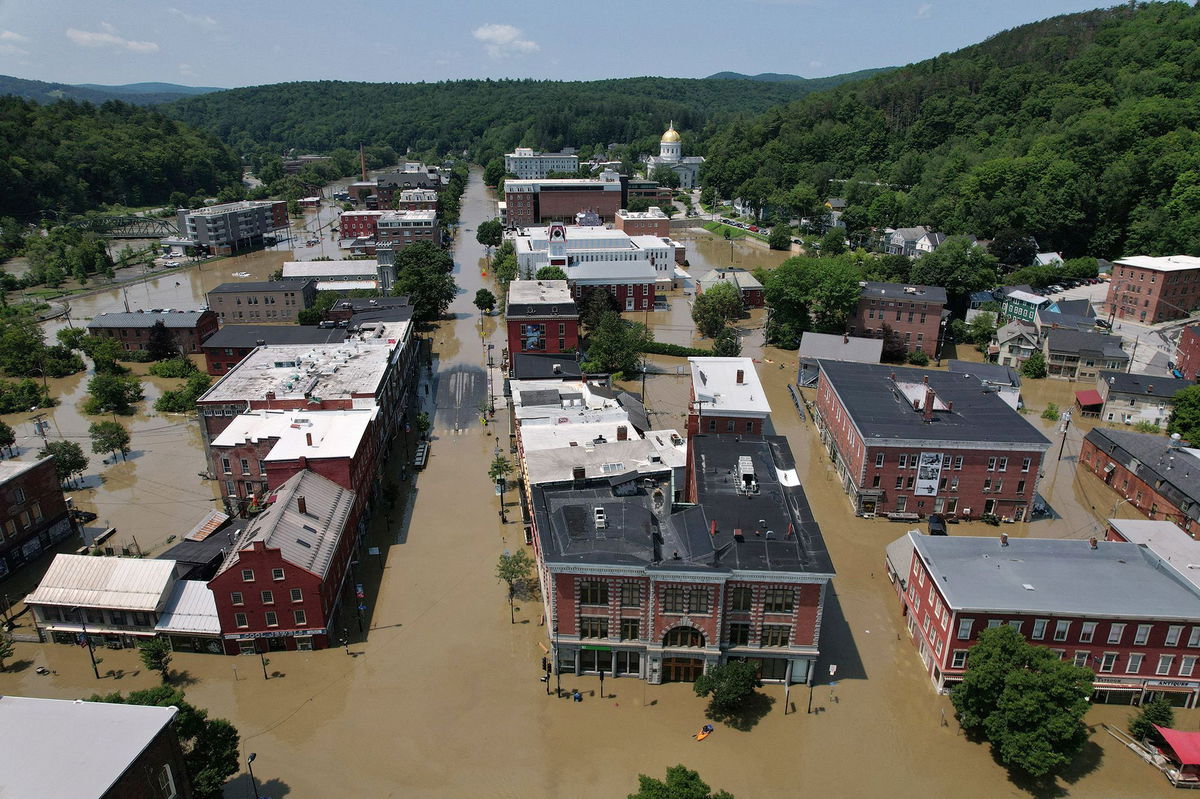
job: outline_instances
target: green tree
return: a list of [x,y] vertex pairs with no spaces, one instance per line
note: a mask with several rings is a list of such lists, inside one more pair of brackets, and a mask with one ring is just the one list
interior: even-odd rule
[[720,357],[736,357],[740,355],[742,348],[740,340],[736,331],[731,327],[725,327],[716,337],[713,344],[712,355]]
[[678,174],[673,170],[665,166],[658,166],[652,172],[649,179],[655,181],[661,186],[665,186],[673,189],[680,187],[680,179]]
[[118,692],[106,695],[92,695],[87,701],[177,708],[175,731],[184,754],[184,761],[195,799],[221,799],[225,782],[239,771],[239,735],[237,729],[225,719],[209,719],[207,710],[197,708],[185,701],[183,692],[166,685],[161,685],[154,688],[132,692],[124,697]]
[[1055,402],[1049,402],[1041,414],[1041,418],[1050,421],[1058,421],[1060,417],[1060,408]]
[[490,160],[485,167],[484,172],[484,185],[496,187],[504,179],[506,170],[504,161],[502,157],[497,157]]
[[485,288],[480,288],[476,293],[474,300],[474,304],[482,313],[489,314],[493,311],[496,306],[496,297],[491,291]]
[[1139,711],[1130,721],[1128,727],[1130,735],[1139,741],[1147,741],[1159,746],[1162,742],[1161,735],[1154,729],[1155,725],[1166,728],[1172,728],[1175,722],[1173,707],[1164,699],[1160,698],[1144,703]]
[[927,366],[930,360],[928,355],[923,350],[915,350],[908,353],[906,359],[908,363],[917,366]]
[[67,441],[49,441],[39,452],[39,458],[54,456],[54,465],[57,479],[62,483],[66,483],[83,472],[87,468],[89,460],[78,443]]
[[155,410],[159,412],[188,413],[193,412],[197,400],[211,385],[212,379],[208,374],[197,372],[187,378],[183,387],[179,389],[164,391],[155,402]]
[[144,667],[149,670],[159,672],[163,683],[168,682],[170,665],[173,655],[173,651],[167,639],[155,636],[139,644],[139,656]]
[[116,375],[126,373],[127,369],[119,364],[118,360],[125,352],[116,339],[105,337],[87,335],[79,340],[80,347],[93,361],[94,372],[98,375],[103,374]]
[[87,337],[87,331],[83,328],[66,327],[59,330],[56,335],[58,342],[63,346],[71,350],[82,350],[82,340]]
[[545,280],[567,280],[567,274],[561,267],[548,265],[540,268],[536,274],[536,279],[540,281]]
[[718,721],[728,719],[737,715],[745,709],[747,703],[761,685],[756,664],[744,661],[731,661],[712,668],[698,677],[694,685],[694,691],[699,697],[709,697],[708,717]]
[[997,317],[995,313],[981,312],[974,317],[966,326],[965,333],[965,340],[977,346],[982,351],[986,351],[986,347],[991,341],[997,329]]
[[0,419],[0,448],[8,452],[9,456],[12,456],[12,449],[16,442],[16,435],[14,429],[4,421]]
[[12,413],[40,408],[53,407],[57,401],[50,396],[44,384],[28,378],[17,381],[0,381],[0,413]]
[[535,563],[524,549],[519,549],[514,553],[505,552],[500,556],[497,564],[496,573],[498,579],[506,584],[509,591],[509,596],[513,596],[533,583]]
[[1174,395],[1174,406],[1168,420],[1167,431],[1172,434],[1178,433],[1184,440],[1192,444],[1200,443],[1200,385],[1186,387]]
[[443,316],[458,292],[458,287],[450,274],[429,269],[410,268],[398,273],[392,291],[393,296],[407,295],[414,308],[414,319],[421,322],[433,321]]
[[11,658],[15,653],[15,648],[13,640],[9,634],[0,632],[0,671],[7,671],[5,661]]
[[766,330],[768,343],[787,348],[798,348],[801,334],[810,327],[820,332],[839,333],[845,330],[846,320],[861,296],[861,273],[850,255],[834,258],[812,258],[804,256],[789,258],[778,267],[763,275],[764,297],[771,310]]
[[497,219],[493,219],[482,222],[478,225],[476,236],[477,241],[486,247],[492,248],[500,246],[503,240],[503,224]]
[[596,287],[585,292],[580,308],[580,323],[588,333],[595,330],[605,318],[618,312],[618,304],[615,298],[606,288]]
[[791,249],[791,230],[784,224],[776,224],[773,228],[768,238],[769,249],[787,251]]
[[1048,373],[1045,357],[1041,351],[1036,350],[1021,364],[1020,371],[1022,376],[1032,379],[1038,379],[1045,378]]
[[836,256],[846,252],[845,232],[842,228],[834,227],[828,230],[821,238],[819,247],[821,255],[825,257]]
[[1093,672],[1062,660],[1049,648],[1028,643],[1012,625],[982,630],[975,646],[970,649],[968,665],[963,682],[951,690],[951,699],[964,729],[985,735],[991,743],[997,759],[1008,768],[1038,778],[1054,773],[1069,764],[1087,740],[1087,730],[1082,721],[1087,711],[1094,677]]
[[93,415],[112,412],[123,415],[132,415],[134,411],[133,404],[142,400],[144,396],[140,381],[135,376],[125,376],[108,373],[98,373],[89,382],[87,386],[88,398],[84,401],[83,409],[86,414]]
[[194,362],[186,356],[178,356],[151,364],[148,369],[149,374],[160,377],[169,378],[185,379],[199,371]]
[[587,350],[587,360],[582,366],[584,371],[592,373],[622,373],[633,372],[638,369],[645,345],[653,339],[644,325],[624,320],[614,313],[609,312],[589,335]]
[[158,319],[151,327],[148,333],[146,349],[149,357],[152,361],[161,361],[178,355],[178,349],[172,336],[162,319]]
[[1013,267],[1025,267],[1029,265],[1037,253],[1037,244],[1033,237],[1025,232],[1009,228],[998,232],[988,246],[988,252],[1001,263]]
[[900,333],[885,323],[881,329],[882,346],[881,355],[881,361],[891,363],[904,363],[907,358],[907,347]]
[[124,461],[128,452],[131,439],[129,432],[120,424],[115,421],[101,421],[92,423],[89,428],[92,452],[98,454],[111,453],[115,455],[119,452]]
[[697,772],[689,769],[682,765],[676,765],[667,769],[665,781],[639,774],[639,788],[637,792],[628,795],[628,799],[734,799],[733,795],[723,790],[712,793],[709,785],[702,780]]
[[703,336],[714,338],[725,328],[728,323],[740,318],[743,312],[743,303],[739,289],[730,281],[718,282],[695,297],[691,316],[698,329]]
[[995,258],[963,236],[950,236],[935,250],[917,259],[913,266],[910,278],[914,283],[945,288],[950,299],[960,299],[970,292],[994,287],[998,279]]

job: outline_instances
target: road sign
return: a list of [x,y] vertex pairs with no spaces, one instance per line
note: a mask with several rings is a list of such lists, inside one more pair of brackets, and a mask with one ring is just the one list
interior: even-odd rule
[[595,645],[583,645],[581,648],[588,651],[611,652],[612,650],[611,646]]
[[356,592],[356,598],[361,599],[365,597],[364,589],[362,584],[356,584],[355,590]]

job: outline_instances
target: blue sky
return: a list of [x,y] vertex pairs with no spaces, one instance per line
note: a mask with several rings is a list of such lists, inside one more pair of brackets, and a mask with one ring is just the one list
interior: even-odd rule
[[212,0],[203,3],[133,0],[0,0],[0,74],[57,82],[114,84],[150,81],[229,87],[300,80],[423,81],[477,77],[525,77],[578,80],[644,75],[700,77],[720,71],[793,73],[811,77],[913,62],[974,43],[1002,30],[1049,16],[1096,7],[1099,0],[699,0],[609,0],[579,4],[536,0],[446,0],[437,4],[410,0],[291,0]]

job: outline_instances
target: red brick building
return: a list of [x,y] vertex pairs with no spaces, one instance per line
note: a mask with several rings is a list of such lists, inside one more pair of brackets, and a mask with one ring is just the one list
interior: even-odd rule
[[396,210],[405,211],[436,211],[438,203],[438,192],[432,189],[405,189],[395,196],[393,204]]
[[376,238],[378,218],[386,212],[378,210],[343,211],[339,219],[338,237],[342,239],[365,238]]
[[1114,514],[1117,506],[1129,504],[1153,520],[1167,520],[1175,523],[1194,537],[1200,529],[1200,460],[1189,447],[1179,446],[1183,443],[1160,435],[1136,433],[1118,429],[1095,427],[1085,436],[1079,459],[1079,468],[1088,470],[1113,490]]
[[970,651],[982,630],[1003,625],[1014,626],[1029,642],[1050,648],[1059,658],[1095,671],[1093,702],[1135,704],[1160,697],[1180,706],[1194,707],[1200,690],[1200,590],[1151,548],[1123,542],[1069,539],[984,538],[959,536],[924,536],[912,531],[887,548],[889,575],[897,587],[910,636],[935,687],[942,692],[961,680],[969,663]]
[[214,596],[227,655],[278,650],[307,650],[325,648],[336,635],[329,628],[338,607],[357,538],[357,519],[353,515],[356,494],[307,469],[297,474],[269,495],[265,509],[237,538],[232,551],[208,585]]
[[597,178],[580,178],[507,180],[504,187],[509,227],[520,227],[552,222],[574,223],[579,212],[594,211],[603,222],[613,222],[618,211],[624,207],[626,194],[621,178],[615,172],[605,171]]
[[714,287],[726,283],[733,285],[740,295],[744,308],[760,308],[765,306],[764,286],[750,272],[739,268],[713,270],[697,281],[697,295],[702,294]]
[[1175,356],[1175,367],[1182,375],[1186,379],[1195,381],[1200,373],[1200,326],[1193,325],[1185,328],[1181,333]]
[[670,238],[670,219],[658,206],[653,206],[645,211],[631,211],[622,209],[617,212],[615,220],[615,228],[632,236],[637,235],[650,235],[666,238]]
[[[698,436],[691,441],[699,466],[689,474],[689,492],[698,505],[670,513],[669,480],[633,473],[566,485],[532,487],[533,539],[553,659],[559,672],[639,677],[650,682],[691,681],[711,667],[733,659],[756,662],[763,680],[807,682],[819,652],[819,631],[826,586],[834,571],[801,487],[789,477],[796,468],[785,438],[773,436]],[[724,479],[731,469],[744,477],[735,482]]]
[[943,319],[947,296],[944,288],[867,281],[863,289],[856,311],[848,322],[850,335],[882,338],[885,325],[900,334],[908,352],[921,351],[933,357],[939,353]]
[[8,460],[0,461],[0,580],[50,549],[56,543],[69,537],[75,533],[61,485],[56,475],[53,455],[35,461],[27,462]]
[[186,311],[155,309],[150,311],[102,313],[90,320],[87,328],[90,335],[116,339],[126,352],[145,350],[149,344],[151,327],[161,320],[169,333],[176,348],[183,354],[197,353],[205,340],[217,331],[219,323],[216,313],[210,310]]
[[510,354],[530,352],[558,353],[577,350],[579,343],[579,314],[565,280],[517,280],[510,283],[505,309],[508,334],[508,350]]
[[221,376],[227,373],[258,347],[266,345],[298,345],[339,344],[347,338],[346,328],[328,328],[309,325],[274,325],[232,324],[221,328],[201,345],[201,350],[205,358],[206,370],[210,375]]
[[1184,255],[1166,257],[1134,256],[1114,261],[1105,304],[1111,317],[1150,324],[1175,319],[1186,318],[1200,303],[1200,258]]
[[771,409],[751,358],[739,357],[689,357],[692,380],[686,429],[689,437],[699,433],[715,434],[728,433],[759,435],[769,432],[764,426],[770,415]]
[[947,372],[819,359],[819,373],[814,416],[823,443],[857,514],[905,514],[898,518],[915,518],[935,513],[975,519],[988,514],[1017,521],[1025,519],[1037,489],[1041,464],[1050,442],[994,391],[985,391],[980,382]]

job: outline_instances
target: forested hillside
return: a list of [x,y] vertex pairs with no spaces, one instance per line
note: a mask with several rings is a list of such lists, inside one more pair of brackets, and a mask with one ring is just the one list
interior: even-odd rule
[[181,100],[163,107],[164,112],[217,134],[243,155],[260,145],[322,152],[341,147],[356,149],[361,142],[390,146],[403,154],[406,150],[445,153],[467,150],[481,163],[520,144],[549,149],[570,146],[591,148],[613,142],[628,143],[643,139],[655,146],[668,121],[673,119],[685,138],[685,147],[695,154],[697,134],[707,123],[742,112],[759,112],[838,82],[837,76],[807,83],[643,78],[580,82],[517,80],[472,80],[435,83],[387,84],[326,81],[291,83],[230,90]]
[[24,79],[0,74],[0,95],[11,95],[44,103],[51,103],[60,100],[74,100],[99,104],[109,100],[120,100],[139,105],[150,105],[167,102],[187,96],[218,90],[210,87],[191,87],[167,83],[148,83],[116,85],[81,84],[75,85]]
[[102,203],[136,206],[167,203],[172,193],[214,193],[232,183],[240,187],[241,163],[232,151],[212,136],[150,110],[114,101],[98,106],[67,101],[44,106],[14,97],[0,97],[0,205],[0,215],[29,220],[48,210],[76,213],[89,210]]
[[742,196],[787,207],[791,196],[843,194],[851,201],[845,217],[851,229],[918,224],[985,237],[1010,229],[1034,233],[1042,249],[1110,257],[1127,253],[1200,252],[1200,10],[1179,2],[1130,6],[1058,17],[1005,32],[977,45],[813,96],[750,119],[733,121],[708,141],[706,181],[724,197]]

